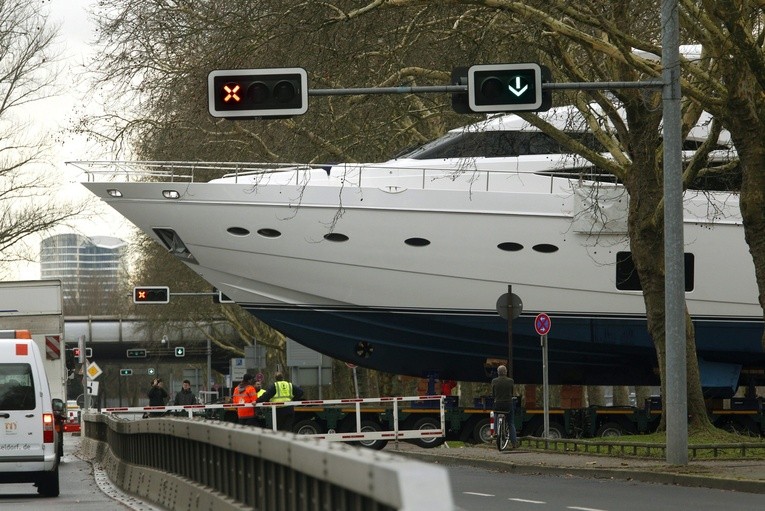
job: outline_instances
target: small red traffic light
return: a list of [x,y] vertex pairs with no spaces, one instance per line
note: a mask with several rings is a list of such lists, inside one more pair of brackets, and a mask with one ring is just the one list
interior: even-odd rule
[[148,303],[161,303],[165,304],[169,303],[169,295],[170,297],[169,287],[165,286],[144,286],[142,287],[135,287],[133,291],[133,300],[135,304]]

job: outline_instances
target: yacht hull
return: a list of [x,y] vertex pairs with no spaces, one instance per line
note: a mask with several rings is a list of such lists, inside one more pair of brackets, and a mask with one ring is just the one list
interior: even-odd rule
[[[172,250],[168,235],[183,242],[175,254],[197,273],[258,318],[302,344],[340,360],[391,373],[456,379],[463,381],[485,381],[496,362],[509,356],[508,324],[496,311],[497,301],[510,287],[523,303],[523,314],[512,322],[513,371],[517,381],[533,384],[542,380],[540,337],[534,330],[534,317],[543,311],[552,317],[549,345],[551,383],[606,384],[658,384],[658,371],[654,349],[646,329],[642,292],[615,287],[618,256],[629,251],[623,217],[582,223],[582,201],[569,180],[549,179],[533,193],[516,193],[484,184],[453,189],[429,189],[427,179],[416,189],[372,179],[342,186],[327,182],[304,184],[297,175],[280,183],[86,183],[90,190],[148,234]],[[697,344],[701,361],[718,362],[736,368],[765,368],[762,314],[735,202],[729,198],[719,203],[720,212],[711,222],[706,217],[708,197],[689,197],[686,202],[686,242],[696,276],[686,297],[696,325]],[[717,270],[724,254],[728,273]],[[174,198],[164,197],[166,190],[175,191]],[[122,196],[110,195],[115,186]],[[617,192],[612,202],[624,200]]]

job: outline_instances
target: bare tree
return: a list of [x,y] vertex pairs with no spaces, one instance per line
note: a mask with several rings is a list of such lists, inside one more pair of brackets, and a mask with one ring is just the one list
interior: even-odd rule
[[82,205],[64,204],[51,199],[55,192],[51,180],[45,176],[53,169],[45,154],[48,148],[45,137],[24,116],[29,105],[52,94],[56,74],[55,63],[56,55],[52,47],[55,31],[51,29],[45,16],[40,14],[37,4],[18,0],[2,0],[0,7],[0,264],[32,259],[33,254],[24,252],[19,242],[34,234],[43,233],[82,212]]

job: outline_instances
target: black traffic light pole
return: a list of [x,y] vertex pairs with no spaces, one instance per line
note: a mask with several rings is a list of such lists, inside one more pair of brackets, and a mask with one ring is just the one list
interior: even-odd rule
[[[468,85],[443,85],[441,86],[409,86],[354,88],[326,89],[308,89],[308,96],[358,95],[381,94],[441,93],[468,93]],[[660,88],[663,84],[659,79],[634,82],[588,82],[584,83],[576,82],[563,82],[559,83],[543,82],[541,86],[543,90],[597,90],[643,88]]]

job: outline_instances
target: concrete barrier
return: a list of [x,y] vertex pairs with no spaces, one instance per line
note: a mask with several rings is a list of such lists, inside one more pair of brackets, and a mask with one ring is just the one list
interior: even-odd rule
[[245,509],[350,511],[389,510],[455,509],[446,469],[394,455],[298,435],[204,419],[162,418],[129,421],[93,412],[83,413],[83,452],[93,460],[102,464],[111,480],[125,491],[170,510],[241,510]]

